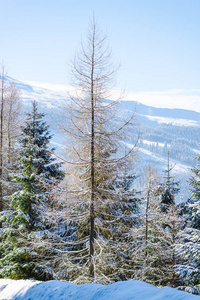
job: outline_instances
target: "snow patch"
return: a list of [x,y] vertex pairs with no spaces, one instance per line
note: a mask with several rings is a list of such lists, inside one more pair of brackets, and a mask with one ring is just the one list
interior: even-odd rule
[[200,126],[198,122],[194,120],[179,119],[164,117],[157,116],[143,115],[141,114],[139,115],[145,117],[151,121],[155,121],[160,124],[170,124],[178,126]]
[[[159,147],[164,148],[165,144],[163,143],[156,142],[145,140],[143,138],[142,143],[145,144],[149,145],[152,146],[150,145],[157,146],[158,144]],[[166,146],[169,147],[169,145]]]
[[171,288],[159,288],[144,282],[134,280],[117,282],[106,286],[93,283],[80,285],[59,281],[49,281],[43,282],[27,280],[18,280],[18,281],[7,279],[0,279],[0,300],[44,300],[69,300],[67,299],[76,300],[107,300],[111,299],[120,300],[168,300],[166,299],[175,300],[187,300],[198,299],[197,296]]

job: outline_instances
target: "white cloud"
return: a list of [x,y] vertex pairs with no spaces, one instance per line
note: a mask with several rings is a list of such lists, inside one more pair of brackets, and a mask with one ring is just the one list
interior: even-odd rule
[[32,86],[34,86],[47,89],[52,91],[63,92],[67,91],[68,90],[68,86],[66,85],[58,84],[44,83],[32,81],[22,81]]
[[[123,98],[123,100],[136,101],[146,105],[155,107],[164,108],[177,108],[197,111],[200,112],[200,90],[194,89],[189,90],[179,89],[170,90],[156,91],[132,92],[126,92],[124,98],[122,93],[118,89],[114,89],[111,94],[110,98],[114,100]],[[75,89],[71,86],[67,85],[34,82],[26,81],[28,84],[46,89],[57,92],[68,92],[73,93]]]
[[163,91],[151,91],[127,93],[125,100],[132,100],[151,106],[162,108],[180,108],[184,109],[197,111],[200,112],[200,90],[167,90]]

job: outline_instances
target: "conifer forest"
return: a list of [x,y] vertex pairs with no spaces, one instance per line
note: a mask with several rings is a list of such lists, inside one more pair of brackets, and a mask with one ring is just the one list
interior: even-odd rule
[[[0,278],[46,280],[63,280],[77,284],[94,282],[104,284],[133,279],[140,280],[158,286],[168,286],[196,294],[200,294],[200,155],[195,156],[196,167],[192,168],[188,180],[190,188],[188,192],[191,196],[185,201],[177,204],[176,198],[179,192],[180,183],[172,175],[173,166],[170,161],[170,150],[168,154],[168,163],[165,167],[165,174],[159,174],[154,164],[147,164],[145,171],[145,186],[135,185],[138,170],[137,153],[140,146],[140,133],[131,130],[135,121],[135,113],[126,116],[123,123],[117,121],[119,100],[109,101],[117,73],[120,69],[112,65],[112,58],[107,39],[101,32],[95,21],[90,28],[86,40],[82,42],[71,63],[71,82],[76,92],[65,96],[70,99],[62,109],[64,118],[58,120],[56,125],[66,138],[62,153],[58,155],[55,148],[51,146],[51,128],[45,119],[45,112],[41,111],[37,102],[33,101],[30,111],[23,112],[19,91],[15,84],[7,80],[6,70],[2,65],[0,80],[0,232]],[[125,146],[132,133],[135,137],[135,143],[130,147]]]

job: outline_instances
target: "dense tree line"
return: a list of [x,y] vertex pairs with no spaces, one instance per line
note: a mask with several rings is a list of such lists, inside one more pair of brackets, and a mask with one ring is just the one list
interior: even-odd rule
[[125,146],[131,132],[133,115],[123,124],[109,122],[116,118],[116,102],[105,102],[113,85],[113,77],[116,71],[110,63],[110,53],[105,43],[105,37],[101,35],[95,22],[88,35],[87,43],[82,45],[81,52],[77,54],[72,64],[73,82],[76,88],[76,95],[72,96],[66,114],[70,111],[70,119],[59,125],[68,136],[68,147],[61,161],[56,158],[55,149],[50,147],[51,135],[48,126],[44,120],[44,114],[39,112],[36,101],[32,103],[32,109],[23,120],[19,112],[20,98],[14,84],[8,84],[3,70],[1,75],[0,136],[0,277],[16,279],[37,279],[41,280],[60,279],[78,283],[90,282],[109,283],[120,280],[138,279],[160,286],[173,286],[193,293],[200,294],[200,169],[200,156],[197,157],[197,167],[192,170],[191,183],[191,200],[176,206],[176,196],[179,191],[179,184],[171,175],[171,168],[169,156],[163,183],[152,164],[147,166],[144,191],[135,185],[137,163],[136,156],[137,143],[130,151]]
[[170,150],[170,156],[171,158],[187,164],[191,166],[195,165],[195,157],[197,152],[199,148],[199,144],[198,142],[200,138],[199,130],[198,126],[188,126],[180,125],[181,126],[170,124],[160,124],[156,126],[150,126],[144,123],[144,124],[136,126],[135,131],[140,130],[142,138],[143,138],[144,142],[142,145],[142,147],[152,152],[162,156],[167,157],[168,150]]

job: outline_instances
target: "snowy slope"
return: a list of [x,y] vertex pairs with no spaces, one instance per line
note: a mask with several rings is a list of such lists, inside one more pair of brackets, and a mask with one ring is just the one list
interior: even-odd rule
[[108,300],[112,299],[117,300],[166,300],[195,300],[199,299],[199,296],[192,295],[172,288],[158,288],[152,285],[139,281],[131,281],[118,282],[105,286],[97,284],[89,284],[77,285],[70,283],[58,281],[51,281],[43,282],[27,280],[21,280],[17,281],[8,279],[0,279],[0,300],[65,300]]
[[[137,168],[138,172],[144,171],[146,162],[154,164],[160,173],[161,179],[164,175],[163,171],[167,168],[167,152],[170,151],[170,163],[175,166],[171,175],[181,182],[181,191],[177,200],[178,203],[182,199],[185,201],[190,197],[188,179],[191,174],[190,169],[196,164],[195,157],[199,153],[200,131],[200,113],[181,109],[156,108],[144,105],[135,101],[122,101],[119,107],[119,112],[118,117],[119,123],[126,119],[129,114],[135,112],[136,124],[131,129],[130,136],[132,137],[130,141],[126,141],[130,144],[134,144],[134,141],[139,131],[141,136],[139,152],[140,164],[140,169]],[[66,104],[69,100],[65,90],[49,86],[45,87],[37,86],[33,84],[29,84],[14,80],[21,92],[21,96],[23,103],[23,110],[26,112],[30,110],[32,101],[35,100],[38,102],[40,111],[45,113],[47,122],[53,135],[52,143],[61,154],[62,148],[66,143],[66,139],[58,129],[57,122],[68,118],[65,108]],[[145,177],[142,174],[141,178]]]

